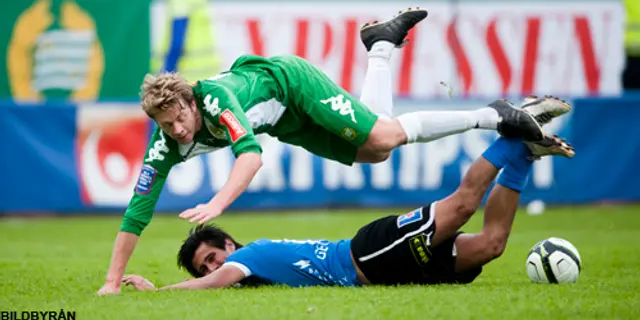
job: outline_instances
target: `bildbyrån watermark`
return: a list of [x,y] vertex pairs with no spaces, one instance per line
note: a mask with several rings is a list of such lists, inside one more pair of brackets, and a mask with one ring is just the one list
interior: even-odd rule
[[0,320],[76,320],[76,311],[67,311],[63,309],[58,310],[60,311],[37,311],[33,310],[25,311],[0,311]]

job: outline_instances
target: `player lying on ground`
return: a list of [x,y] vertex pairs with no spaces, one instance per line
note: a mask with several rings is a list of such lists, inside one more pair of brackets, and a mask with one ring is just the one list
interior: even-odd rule
[[[179,264],[196,278],[160,289],[197,289],[220,288],[237,285],[274,284],[293,286],[340,286],[456,283],[471,283],[481,272],[483,265],[501,255],[505,249],[519,201],[520,193],[526,184],[532,165],[532,157],[555,154],[573,157],[573,148],[555,138],[549,138],[547,143],[528,148],[520,140],[501,137],[492,144],[470,168],[459,189],[446,198],[401,216],[393,215],[376,220],[362,227],[352,239],[336,241],[318,240],[275,240],[261,239],[243,246],[222,230],[211,226],[198,226],[183,243],[178,255]],[[484,213],[483,229],[477,234],[463,234],[459,230],[469,219],[481,203],[483,196],[501,168],[503,170],[489,196]],[[130,275],[123,277],[123,282],[140,290],[156,290],[155,286],[143,276]]]
[[528,112],[513,108],[508,102],[500,100],[476,111],[424,111],[410,113],[393,118],[390,61],[393,50],[402,46],[410,29],[428,15],[424,9],[410,9],[387,21],[365,25],[361,30],[361,39],[368,52],[369,60],[360,100],[355,99],[307,61],[293,56],[282,56],[269,59],[256,56],[243,56],[236,60],[229,71],[191,86],[175,73],[146,77],[143,87],[142,108],[159,126],[149,144],[138,183],[123,219],[114,247],[105,285],[99,290],[100,294],[120,292],[120,280],[141,233],[151,220],[155,206],[169,172],[173,166],[197,155],[229,147],[237,158],[227,182],[209,202],[183,212],[179,217],[203,223],[219,215],[246,189],[261,166],[261,147],[254,136],[265,133],[285,143],[300,146],[321,157],[349,165],[355,162],[372,163],[386,160],[393,149],[404,144],[430,141],[472,129],[497,130],[502,136],[541,142],[545,135],[534,118],[546,115],[556,116],[568,112],[569,106],[556,98],[530,99]]

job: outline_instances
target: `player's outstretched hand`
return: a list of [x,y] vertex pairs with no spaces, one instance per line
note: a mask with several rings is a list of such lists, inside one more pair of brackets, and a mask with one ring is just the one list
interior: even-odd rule
[[124,279],[121,281],[127,285],[129,285],[133,286],[136,290],[143,291],[152,290],[156,290],[156,287],[150,281],[143,277],[138,275],[126,275],[122,278]]
[[192,223],[197,222],[202,224],[221,215],[222,211],[216,207],[208,204],[200,204],[194,208],[183,211],[179,216],[180,218],[185,219],[191,219],[188,221]]
[[100,288],[97,292],[97,294],[103,296],[101,295],[119,294],[120,292],[120,286],[109,283],[105,283],[102,288]]

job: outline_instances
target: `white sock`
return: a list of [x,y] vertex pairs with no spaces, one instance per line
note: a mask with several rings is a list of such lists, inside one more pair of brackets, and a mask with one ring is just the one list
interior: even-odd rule
[[393,114],[392,112],[393,106],[391,72],[390,59],[395,47],[393,43],[385,41],[377,41],[368,53],[368,65],[361,93],[360,101],[375,113],[379,115],[391,118]]
[[397,117],[407,136],[407,143],[433,141],[449,135],[461,133],[474,128],[489,129],[497,129],[497,124],[500,120],[497,111],[491,108],[483,108],[478,110],[468,111],[423,111],[407,113]]

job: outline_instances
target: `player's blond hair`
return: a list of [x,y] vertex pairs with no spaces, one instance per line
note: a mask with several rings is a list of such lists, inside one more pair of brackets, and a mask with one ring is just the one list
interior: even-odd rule
[[173,72],[164,72],[156,76],[147,74],[144,78],[140,94],[142,108],[147,115],[152,118],[160,111],[172,108],[179,104],[182,106],[187,106],[193,101],[194,97],[192,87],[188,84],[186,80],[177,73]]

